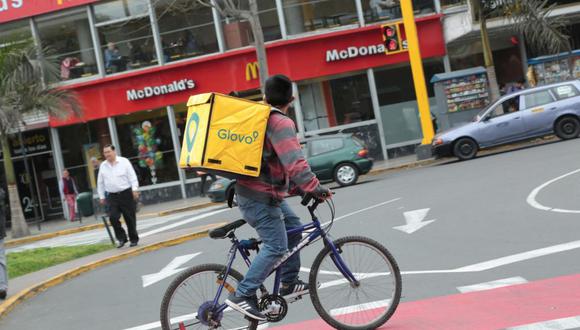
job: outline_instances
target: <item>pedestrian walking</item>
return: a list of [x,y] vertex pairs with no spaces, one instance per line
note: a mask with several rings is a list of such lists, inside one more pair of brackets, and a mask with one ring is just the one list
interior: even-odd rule
[[63,172],[62,181],[62,191],[66,201],[68,207],[69,219],[72,222],[76,220],[76,198],[78,194],[78,190],[74,178],[70,176],[69,172],[66,168]]
[[108,145],[103,148],[104,157],[106,161],[102,162],[99,169],[98,178],[98,192],[101,205],[108,204],[110,221],[114,229],[115,235],[118,241],[118,248],[123,247],[128,241],[126,233],[121,224],[119,219],[122,214],[126,224],[131,247],[136,246],[139,240],[136,225],[136,201],[139,197],[137,176],[133,167],[128,159],[117,155],[113,145]]
[[6,207],[5,202],[6,194],[2,187],[0,187],[0,300],[4,300],[6,298],[8,289],[8,279],[6,257],[4,245],[4,239],[6,236],[5,224],[6,220]]
[[216,181],[217,177],[213,174],[201,171],[197,171],[197,175],[201,178],[200,195],[200,197],[204,197],[206,192],[205,185],[206,185],[207,177],[210,176],[211,180],[212,183]]

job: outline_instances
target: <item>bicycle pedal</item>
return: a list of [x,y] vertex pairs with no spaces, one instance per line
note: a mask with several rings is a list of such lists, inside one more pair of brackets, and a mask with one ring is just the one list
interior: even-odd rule
[[290,303],[288,304],[295,302],[299,300],[301,300],[304,295],[308,294],[309,293],[306,293],[286,299],[287,303]]

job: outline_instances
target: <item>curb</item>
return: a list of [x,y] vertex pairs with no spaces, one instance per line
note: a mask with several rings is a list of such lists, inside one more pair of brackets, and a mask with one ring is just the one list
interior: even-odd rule
[[[27,237],[9,240],[5,241],[5,247],[8,248],[29,243],[66,235],[87,231],[104,228],[104,223],[98,223],[96,224],[86,225],[78,227],[42,234],[35,235]],[[207,202],[205,203],[201,203],[185,207],[177,208],[164,211],[140,214],[139,217],[147,217],[164,216],[187,211],[200,209],[221,204],[219,203]],[[120,221],[124,224],[123,220]]]
[[444,159],[436,159],[432,158],[430,159],[422,160],[408,163],[391,167],[372,169],[367,175],[376,175],[388,172],[414,168],[428,166],[437,163],[442,163],[448,161]]
[[8,298],[4,303],[0,304],[0,318],[4,317],[19,304],[35,296],[40,293],[65,281],[76,277],[84,273],[112,263],[145,253],[155,251],[159,249],[176,245],[199,238],[207,237],[209,230],[223,225],[227,223],[219,223],[201,227],[198,231],[167,240],[151,244],[131,250],[121,254],[101,259],[70,270],[53,277],[40,283],[27,288]]

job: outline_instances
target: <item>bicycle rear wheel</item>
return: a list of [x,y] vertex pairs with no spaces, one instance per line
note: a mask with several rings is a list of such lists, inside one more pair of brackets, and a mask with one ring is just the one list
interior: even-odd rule
[[342,274],[335,264],[333,251],[327,246],[318,255],[313,264],[309,279],[311,300],[318,314],[329,324],[338,329],[352,330],[373,329],[380,327],[392,316],[399,304],[402,286],[399,268],[395,260],[386,248],[376,241],[365,237],[351,236],[337,239],[334,243],[344,263],[359,282],[358,285],[351,284]]
[[[230,293],[235,291],[243,276],[233,268],[225,279],[226,266],[215,264],[204,264],[187,269],[172,281],[164,296],[161,307],[161,325],[163,330],[224,329],[246,329],[253,330],[257,329],[258,321],[247,319],[241,314],[228,308],[221,312],[216,310],[224,301]],[[225,283],[222,293],[218,300],[218,306],[213,306],[213,301],[221,283]]]

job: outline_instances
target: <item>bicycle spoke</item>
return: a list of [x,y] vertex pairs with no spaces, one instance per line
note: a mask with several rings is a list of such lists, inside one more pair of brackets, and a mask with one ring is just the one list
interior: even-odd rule
[[250,322],[242,314],[229,309],[218,313],[218,308],[223,302],[222,298],[218,297],[218,307],[213,304],[214,299],[221,284],[225,285],[221,297],[237,287],[239,279],[243,277],[236,272],[235,277],[230,273],[228,277],[220,280],[220,274],[225,271],[224,266],[216,265],[202,265],[175,279],[176,284],[171,286],[164,300],[162,311],[162,321],[163,329],[179,329],[180,324],[189,330],[196,329],[213,329],[212,324],[218,329],[247,329]]
[[394,301],[396,307],[398,303],[400,292],[398,287],[400,279],[399,272],[395,273],[392,263],[383,252],[372,244],[365,242],[366,238],[361,239],[345,240],[341,243],[339,256],[342,262],[357,279],[358,285],[350,282],[338,269],[333,260],[332,252],[328,251],[316,268],[316,280],[318,287],[315,292],[317,309],[323,318],[333,320],[333,325],[346,326],[364,329],[376,322],[383,322],[392,314]]

